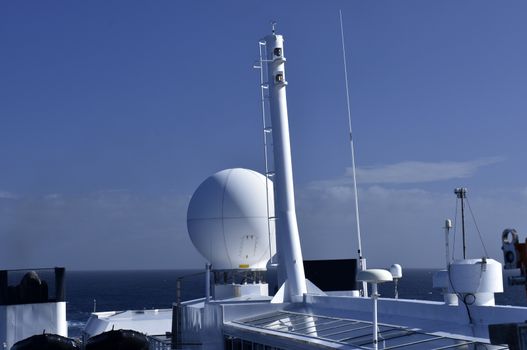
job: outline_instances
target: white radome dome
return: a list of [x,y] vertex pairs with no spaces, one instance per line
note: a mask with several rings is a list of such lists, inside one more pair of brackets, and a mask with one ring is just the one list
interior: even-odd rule
[[[267,202],[269,205],[269,217],[274,217],[274,207],[273,184],[261,174],[251,170],[238,168],[219,171],[205,180],[194,193],[190,201],[187,214],[187,226],[189,235],[196,249],[211,263],[214,270],[248,269],[253,270],[265,270],[266,264],[270,256]],[[271,254],[275,254],[275,234],[274,221],[271,219]],[[266,181],[269,195],[266,197]]]

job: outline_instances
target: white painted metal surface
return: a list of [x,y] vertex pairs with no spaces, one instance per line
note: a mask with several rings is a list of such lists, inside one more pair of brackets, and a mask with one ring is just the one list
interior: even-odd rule
[[56,334],[67,337],[68,333],[66,317],[66,302],[56,302],[52,303],[41,303],[13,305],[0,305],[0,349],[4,342],[9,350],[16,342],[37,334],[41,334],[44,332]]
[[401,279],[403,275],[402,270],[402,268],[400,264],[392,264],[389,270],[392,275],[394,283],[394,295],[395,299],[399,299],[398,290],[398,283],[399,279]]
[[84,332],[87,338],[113,329],[117,330],[122,329],[131,329],[149,335],[161,335],[171,331],[172,323],[172,309],[158,309],[154,310],[120,311],[103,312],[93,313],[89,319],[85,327]]
[[285,60],[283,42],[283,36],[274,34],[265,37],[268,58],[268,77],[270,97],[270,108],[273,133],[273,146],[275,166],[275,175],[274,184],[276,189],[275,196],[275,201],[277,240],[279,259],[279,268],[283,272],[278,274],[283,276],[284,268],[289,286],[289,294],[285,297],[300,296],[307,292],[296,214],[292,167],[286,92]]
[[459,301],[458,297],[455,293],[451,292],[450,283],[449,270],[441,270],[434,273],[433,278],[433,288],[441,289],[442,294],[444,299],[444,302],[448,305],[458,305],[458,301]]
[[269,296],[268,283],[249,283],[247,284],[216,284],[214,287],[214,292],[215,300],[222,300],[236,297],[253,296]]
[[391,273],[389,271],[381,269],[366,269],[368,270],[359,271],[357,275],[357,280],[369,283],[380,283],[392,281],[393,278]]
[[392,276],[394,279],[398,279],[402,278],[403,274],[402,272],[402,268],[400,264],[392,264],[390,268],[390,272]]
[[503,293],[502,270],[502,264],[492,259],[466,259],[454,261],[450,266],[450,272],[449,276],[450,282],[450,293],[463,294],[466,303],[470,304],[491,306],[495,305],[494,297],[494,293]]
[[[269,241],[266,187],[269,191],[271,213],[274,213],[273,202],[273,184],[262,175],[252,170],[236,168],[221,171],[206,179],[194,193],[190,202],[187,214],[187,224],[190,237],[195,247],[212,265],[213,270],[249,269],[264,270],[269,259]],[[274,241],[274,225],[271,225],[271,240]]]

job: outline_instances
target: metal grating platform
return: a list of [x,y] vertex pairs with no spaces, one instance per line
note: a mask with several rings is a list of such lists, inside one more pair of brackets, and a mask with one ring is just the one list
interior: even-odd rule
[[[248,318],[232,321],[232,323],[255,328],[261,331],[267,330],[297,336],[321,340],[334,344],[336,348],[343,345],[349,346],[361,349],[369,349],[373,348],[372,334],[373,330],[370,322],[326,316],[316,315],[286,311],[277,311]],[[431,334],[408,328],[379,324],[379,349],[431,350],[456,349],[472,350],[481,349],[497,350],[508,349],[507,346],[485,344],[468,338],[456,338]]]

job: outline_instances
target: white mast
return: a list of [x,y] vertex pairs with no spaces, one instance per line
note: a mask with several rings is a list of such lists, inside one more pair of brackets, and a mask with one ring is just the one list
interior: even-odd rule
[[307,290],[295,208],[292,167],[286,94],[285,65],[285,59],[283,49],[283,36],[275,34],[273,24],[273,34],[266,37],[268,76],[270,103],[270,112],[273,131],[273,145],[275,168],[275,177],[274,181],[275,191],[275,207],[277,247],[279,251],[279,276],[284,268],[287,278],[288,295],[284,296],[289,299],[293,296],[302,296]]

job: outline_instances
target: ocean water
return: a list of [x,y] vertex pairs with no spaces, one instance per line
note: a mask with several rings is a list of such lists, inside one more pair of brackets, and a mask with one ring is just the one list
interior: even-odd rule
[[[179,277],[191,275],[201,272],[196,270],[143,270],[139,271],[67,271],[66,283],[67,315],[70,336],[75,337],[79,336],[92,311],[113,311],[134,309],[138,310],[145,309],[154,309],[171,308],[176,299],[176,282]],[[204,274],[184,278],[182,284],[182,300],[189,300],[199,298],[204,296],[205,285]]]
[[[201,271],[195,270],[144,270],[142,271],[68,271],[66,280],[67,315],[69,327],[69,335],[73,337],[79,336],[91,312],[95,311],[112,311],[134,309],[152,309],[171,308],[176,299],[176,280],[182,276],[190,276],[183,279],[182,286],[182,300],[188,300],[203,297],[205,293],[205,283],[204,274],[195,275]],[[403,278],[398,282],[399,297],[407,299],[442,300],[441,294],[432,288],[432,275],[437,270],[425,269],[405,269],[403,273]],[[496,296],[496,303],[503,305],[518,305],[527,306],[527,295],[523,286],[508,287],[505,280],[505,292]],[[382,297],[394,297],[394,283],[388,283],[380,286],[379,290]]]

